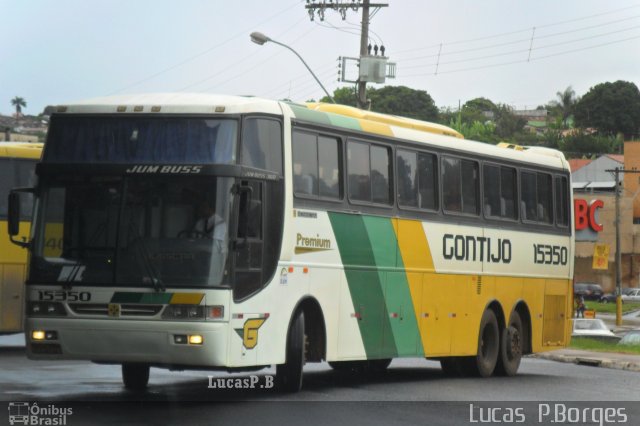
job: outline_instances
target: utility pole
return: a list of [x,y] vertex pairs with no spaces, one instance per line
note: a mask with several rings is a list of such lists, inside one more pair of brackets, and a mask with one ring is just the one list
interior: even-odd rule
[[[322,22],[325,17],[325,12],[328,8],[339,12],[344,21],[346,18],[346,12],[350,9],[354,11],[362,9],[361,35],[360,44],[360,62],[359,66],[362,66],[362,58],[370,56],[369,35],[369,23],[370,19],[380,8],[389,6],[388,4],[380,3],[370,3],[370,0],[308,0],[305,7],[308,11],[310,19],[314,21],[316,14]],[[367,109],[369,105],[366,95],[366,84],[368,80],[361,77],[357,81],[357,92],[356,96],[357,106],[362,109]],[[384,57],[384,46],[381,50]],[[393,77],[396,75],[391,75],[388,77]],[[377,46],[375,49],[377,54]]]
[[604,170],[607,172],[613,173],[615,178],[615,237],[616,255],[615,259],[616,267],[616,325],[618,326],[622,325],[622,301],[621,297],[622,293],[622,282],[621,284],[622,269],[621,265],[622,259],[620,236],[620,220],[621,216],[620,207],[621,190],[620,185],[620,173],[640,173],[638,170],[625,170],[618,167],[614,169]]
[[[368,54],[369,14],[370,7],[369,0],[364,0],[362,8],[361,36],[360,45],[360,57],[362,58]],[[361,109],[368,109],[368,105],[366,93],[366,81],[358,80],[357,87],[357,106]]]

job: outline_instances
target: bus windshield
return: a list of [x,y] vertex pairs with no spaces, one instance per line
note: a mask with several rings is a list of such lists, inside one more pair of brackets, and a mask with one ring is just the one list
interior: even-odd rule
[[199,287],[228,285],[228,227],[233,195],[231,191],[234,179],[225,177],[199,176],[149,179],[112,177],[94,177],[69,181],[52,181],[42,186],[34,247],[30,280],[35,283],[53,283],[140,286],[173,287],[188,286]]
[[43,159],[46,163],[92,163],[129,164],[141,162],[148,163],[167,162],[171,164],[200,164],[204,163],[231,164],[235,163],[237,136],[237,121],[232,119],[185,117],[113,116],[82,116],[57,116],[52,118]]

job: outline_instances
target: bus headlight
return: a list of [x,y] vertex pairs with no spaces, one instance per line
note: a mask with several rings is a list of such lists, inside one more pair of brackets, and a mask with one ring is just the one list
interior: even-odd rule
[[177,320],[205,320],[204,310],[205,306],[191,305],[167,305],[162,315],[162,319]]
[[162,318],[168,320],[185,320],[190,321],[215,320],[222,320],[224,317],[224,306],[219,305],[213,306],[187,305],[181,305],[177,304],[175,305],[168,305],[162,314]]
[[31,333],[31,338],[33,341],[52,340],[57,340],[58,336],[57,332],[55,331],[54,331],[33,330]]
[[67,316],[66,310],[62,303],[56,302],[28,302],[27,309],[27,315],[31,317],[61,316]]

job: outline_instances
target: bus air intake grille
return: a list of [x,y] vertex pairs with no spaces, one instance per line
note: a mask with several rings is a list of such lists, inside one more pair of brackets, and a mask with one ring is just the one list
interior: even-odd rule
[[62,350],[60,344],[40,343],[30,343],[30,349],[33,354],[42,354],[51,355],[62,354]]
[[[157,315],[162,309],[164,305],[132,304],[122,304],[120,307],[120,316],[127,316],[148,317]],[[108,304],[97,304],[75,303],[70,303],[69,306],[73,313],[79,315],[85,315],[108,316],[109,312]]]
[[477,279],[477,286],[476,290],[478,295],[482,294],[481,293],[482,287],[482,276],[478,276]]

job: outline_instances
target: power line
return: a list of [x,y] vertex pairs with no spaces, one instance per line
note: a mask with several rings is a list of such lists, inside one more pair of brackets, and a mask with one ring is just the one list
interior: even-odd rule
[[[541,25],[535,25],[536,28],[541,29],[585,20],[617,13],[623,11],[640,7],[639,5],[632,6],[605,12],[557,22]],[[447,42],[442,44],[451,45],[469,43],[512,35],[522,33],[526,33],[531,32],[532,27],[522,29],[480,37]],[[420,48],[415,48],[397,51],[396,54],[404,53],[419,50],[426,50],[440,48],[440,43],[431,45]]]
[[[565,31],[544,35],[539,35],[534,38],[537,40],[546,39],[577,32],[584,31],[609,25],[615,24],[634,19],[639,18],[640,14],[634,16],[589,26],[571,30]],[[439,56],[449,56],[458,54],[492,49],[498,47],[522,43],[531,41],[529,37],[511,41],[492,44],[487,46],[477,47],[448,52],[444,52]],[[438,57],[437,52],[436,54],[414,57],[405,58],[399,57],[403,62],[407,62]]]
[[[309,80],[309,73],[304,73],[292,78],[285,82],[265,91],[261,95],[268,98],[274,97],[276,92],[277,93],[283,90],[289,88],[293,87],[292,83],[304,79],[304,83],[300,83],[306,85],[310,83]],[[315,67],[316,71],[320,76],[324,76],[329,74],[329,67],[331,70],[331,74],[335,75],[335,70],[336,64],[332,63],[319,67]],[[296,85],[297,88],[297,82]]]
[[448,65],[459,63],[463,63],[499,57],[540,50],[579,42],[596,38],[609,36],[615,34],[640,29],[640,25],[619,30],[581,38],[567,41],[524,49],[507,52],[464,59],[452,61],[426,64],[408,67],[404,67],[405,69],[422,68],[433,66]]
[[[219,87],[229,82],[247,74],[252,71],[254,71],[257,67],[266,63],[270,61],[284,52],[282,49],[279,53],[273,54],[263,61],[262,61],[257,64],[253,65],[249,68],[243,72],[234,74],[234,75],[226,80],[219,82],[214,86],[209,87],[202,90],[204,91],[209,91],[214,88]],[[302,39],[315,30],[315,27],[311,27],[310,29],[297,38],[297,42]]]
[[[233,70],[233,68],[254,57],[259,48],[256,48],[252,53],[242,58],[234,63],[230,65],[225,66],[225,69],[216,72],[196,82],[190,84],[178,90],[179,91],[184,91],[191,88],[220,75]],[[279,34],[275,37],[278,38],[283,35],[290,31],[301,23],[301,22],[306,21],[306,17],[303,17],[297,22],[286,30]],[[301,38],[305,37],[312,30],[309,30],[300,37]]]
[[263,21],[237,33],[225,40],[202,51],[162,70],[122,88],[110,93],[110,95],[116,94],[134,87],[184,65],[211,52],[216,49],[225,45],[231,41],[241,36],[246,36],[247,32],[256,27],[264,24],[272,20],[302,3],[302,0],[298,0],[293,4],[280,11]]
[[[592,49],[614,44],[621,43],[637,39],[640,39],[640,36],[635,36],[627,38],[590,46],[582,48],[569,50],[548,55],[531,58],[531,61],[535,61],[552,57],[565,55],[573,53]],[[446,74],[492,68],[523,63],[527,63],[526,59],[519,60],[482,66],[473,67],[451,70],[445,71],[441,71],[437,74]],[[405,78],[431,76],[435,74],[431,73],[420,73],[422,74],[417,74],[402,76]]]

